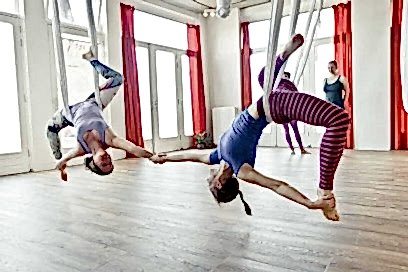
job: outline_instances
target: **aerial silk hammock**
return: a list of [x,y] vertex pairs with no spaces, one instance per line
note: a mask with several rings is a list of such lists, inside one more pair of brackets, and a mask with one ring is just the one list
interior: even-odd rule
[[406,112],[408,113],[408,82],[407,84],[408,78],[408,61],[407,63],[408,53],[407,33],[408,29],[408,1],[404,0],[403,2],[401,28],[401,33],[400,56],[400,63],[401,75],[402,95],[403,105]]
[[[59,11],[59,7],[58,0],[53,0],[53,11],[54,15],[52,20],[52,24],[54,40],[57,53],[57,59],[58,65],[57,69],[59,78],[60,85],[60,89],[62,96],[64,107],[65,116],[72,122],[72,116],[69,107],[67,80],[65,65],[65,60],[64,56],[62,40],[61,35],[61,25]],[[86,0],[87,7],[87,11],[89,27],[88,32],[91,39],[92,45],[92,50],[96,58],[98,56],[97,47],[97,41],[96,30],[93,12],[92,4],[92,0]],[[102,104],[100,99],[99,80],[98,75],[96,71],[94,71],[95,97],[97,103],[102,109]]]

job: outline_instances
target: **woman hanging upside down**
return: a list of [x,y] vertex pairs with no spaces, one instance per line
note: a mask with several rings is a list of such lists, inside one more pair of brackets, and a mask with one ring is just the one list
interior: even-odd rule
[[[103,175],[107,175],[111,173],[114,168],[111,157],[106,151],[109,147],[121,149],[138,157],[150,158],[153,154],[143,148],[136,145],[116,135],[114,131],[109,127],[103,117],[102,112],[95,99],[95,93],[92,93],[85,101],[69,106],[73,120],[71,123],[61,110],[57,111],[52,118],[48,121],[46,133],[54,156],[58,161],[56,167],[60,170],[62,179],[67,181],[67,176],[65,170],[67,162],[72,159],[87,154],[92,154],[92,156],[85,158],[86,167],[96,174]],[[81,56],[86,60],[88,60],[95,70],[108,80],[107,82],[100,87],[100,97],[103,109],[110,103],[122,84],[123,78],[121,74],[104,65],[95,58],[91,50]],[[60,139],[57,133],[67,126],[72,126],[76,128],[78,145],[72,150],[62,157]]]
[[[318,200],[312,201],[285,182],[267,177],[258,172],[254,168],[256,153],[256,147],[263,130],[268,124],[263,107],[262,97],[236,118],[229,129],[222,135],[217,149],[208,154],[155,155],[150,159],[156,163],[184,161],[200,162],[207,164],[220,164],[218,171],[212,171],[208,179],[210,191],[218,202],[230,202],[239,194],[245,206],[246,214],[252,214],[249,205],[245,203],[236,178],[270,189],[282,196],[311,209],[321,209],[327,219],[335,221],[339,220],[339,216],[335,208],[335,199],[332,192],[334,175],[343,151],[346,139],[346,134],[349,123],[349,116],[345,111],[325,101],[307,94],[297,92],[294,84],[284,79],[275,92],[271,93],[268,100],[273,121],[279,124],[287,123],[293,120],[297,120],[311,125],[322,126],[327,128],[322,140],[320,151],[320,181],[318,193]],[[302,35],[297,34],[286,45],[284,51],[277,57],[274,75],[274,81],[283,64],[295,50],[303,44],[304,40]]]

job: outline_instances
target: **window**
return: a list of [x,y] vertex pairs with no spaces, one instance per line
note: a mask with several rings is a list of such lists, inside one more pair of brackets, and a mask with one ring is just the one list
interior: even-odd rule
[[186,24],[178,22],[139,11],[135,11],[134,16],[135,32],[135,36],[138,42],[139,41],[161,45],[178,49],[186,50],[188,48],[187,37],[187,28]]

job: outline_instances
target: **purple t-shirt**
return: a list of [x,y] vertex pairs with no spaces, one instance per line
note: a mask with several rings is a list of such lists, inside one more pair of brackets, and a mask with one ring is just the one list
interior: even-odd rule
[[84,134],[90,131],[95,130],[99,133],[100,139],[103,145],[106,145],[105,138],[105,131],[108,126],[103,117],[102,112],[98,105],[94,99],[90,99],[83,102],[78,103],[72,106],[71,110],[73,121],[74,126],[77,130],[77,140],[80,144],[86,153],[91,153],[91,150],[88,146],[84,140]]

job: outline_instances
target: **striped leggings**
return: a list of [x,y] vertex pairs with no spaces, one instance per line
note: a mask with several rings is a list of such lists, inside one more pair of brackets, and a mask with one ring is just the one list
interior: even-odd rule
[[346,143],[346,135],[350,121],[348,113],[344,110],[330,103],[313,96],[303,93],[295,92],[278,88],[275,92],[270,95],[269,99],[271,114],[273,121],[279,124],[283,124],[295,120],[316,126],[322,126],[327,128],[323,136],[320,148],[320,179],[319,188],[327,190],[332,190],[334,177],[337,168]]
[[286,140],[291,150],[294,150],[294,147],[292,143],[289,127],[289,125],[292,127],[296,140],[298,143],[300,149],[302,150],[304,149],[301,137],[299,131],[298,127],[297,122],[298,121],[294,120],[289,123],[284,123],[283,126],[285,130],[285,134]]

